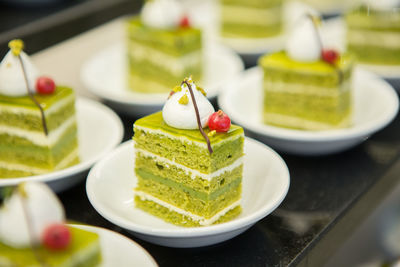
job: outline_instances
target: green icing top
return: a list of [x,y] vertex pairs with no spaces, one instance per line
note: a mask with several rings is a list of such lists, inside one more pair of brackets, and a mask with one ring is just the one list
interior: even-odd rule
[[[259,60],[259,65],[264,68],[272,68],[290,69],[294,71],[305,72],[313,72],[317,74],[323,74],[336,73],[336,68],[330,64],[322,60],[314,62],[301,62],[293,60],[283,51],[278,52],[262,56]],[[346,53],[341,55],[338,64],[339,69],[345,71],[350,69],[354,61],[352,56]]]
[[[206,143],[204,138],[198,129],[192,130],[188,130],[175,128],[170,126],[165,123],[162,117],[162,112],[160,111],[139,119],[135,122],[134,126],[138,126],[155,130],[160,130],[169,134],[176,136],[183,136],[193,141],[201,142]],[[214,144],[219,142],[230,137],[238,135],[242,135],[244,131],[242,127],[232,124],[228,132],[224,133],[217,133],[214,135],[209,137],[211,144]],[[206,134],[207,134],[211,131],[208,127],[203,129]]]
[[[60,100],[74,94],[74,91],[70,88],[61,86],[57,86],[53,94],[36,94],[34,95],[36,99],[41,105],[44,110],[46,110],[54,104]],[[0,93],[0,105],[9,105],[32,109],[38,109],[38,108],[28,95],[26,96],[14,97],[2,95]]]
[[191,27],[180,27],[169,29],[161,29],[157,28],[149,27],[142,23],[140,18],[139,16],[135,16],[127,20],[128,26],[128,32],[131,32],[131,30],[140,28],[141,30],[154,33],[154,37],[155,36],[162,38],[163,37],[168,38],[172,36],[179,36],[184,38],[186,36],[193,36],[193,34],[195,34],[200,35],[201,33],[200,29],[195,28]]
[[[67,249],[59,251],[53,251],[49,250],[42,246],[37,248],[38,252],[44,261],[51,266],[58,266],[63,265],[67,262],[69,262],[74,259],[73,255],[99,239],[97,234],[73,227],[67,227],[71,230],[72,241],[69,245]],[[0,242],[0,259],[3,258],[7,259],[12,262],[17,266],[24,266],[39,265],[33,252],[31,248],[24,248],[18,249],[11,247],[7,246]]]

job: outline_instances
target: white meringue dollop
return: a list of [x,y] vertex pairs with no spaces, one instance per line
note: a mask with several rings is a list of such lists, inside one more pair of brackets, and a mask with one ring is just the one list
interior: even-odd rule
[[[48,225],[55,223],[63,223],[65,220],[65,213],[62,204],[48,186],[42,183],[32,182],[28,182],[18,186],[23,186],[24,196],[18,192],[19,187],[10,198],[6,200],[4,204],[0,209],[0,240],[7,245],[17,248],[29,247],[31,244],[31,236],[29,231],[29,227],[32,227],[33,233],[34,244],[38,244],[40,242],[43,232]],[[26,210],[29,214],[29,220],[25,216],[22,201],[25,201],[26,206]]]
[[[13,54],[12,51],[9,51],[1,62],[0,65],[0,94],[16,97],[19,96],[24,96],[28,94],[27,88],[24,76],[22,67],[18,57]],[[27,75],[28,81],[31,89],[35,87],[35,82],[38,76],[38,71],[32,63],[26,53],[25,54],[22,50],[20,55],[22,59]]]
[[362,2],[372,9],[382,11],[389,11],[394,8],[400,8],[400,0],[365,0]]
[[147,26],[156,28],[165,29],[173,28],[178,26],[180,21],[183,14],[183,9],[181,5],[175,0],[151,0],[146,2],[143,7],[141,13],[141,19],[143,23]]
[[[163,119],[169,126],[181,129],[198,129],[196,114],[189,90],[186,84],[183,84],[180,91],[175,93],[168,99],[164,105],[162,112]],[[208,124],[208,119],[211,114],[215,111],[212,105],[206,97],[198,90],[196,86],[193,82],[189,82],[191,86],[197,105],[200,117],[201,124],[204,129]],[[178,101],[183,97],[188,99],[187,104],[182,104]]]
[[291,59],[302,62],[314,62],[319,60],[321,56],[321,45],[319,41],[317,29],[314,24],[312,20],[309,16],[305,16],[299,20],[299,22],[294,27],[291,32],[288,38],[286,45],[286,51]]

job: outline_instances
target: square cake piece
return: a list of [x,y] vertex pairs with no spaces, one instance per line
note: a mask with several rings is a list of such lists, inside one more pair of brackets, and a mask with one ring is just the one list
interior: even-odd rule
[[282,0],[220,0],[220,11],[221,35],[225,37],[236,38],[265,38],[275,36],[281,33],[282,27]]
[[291,128],[309,130],[324,130],[349,126],[351,122],[352,107],[351,88],[351,80],[353,61],[352,57],[345,54],[341,56],[336,67],[322,60],[311,62],[302,62],[293,60],[284,52],[278,52],[273,54],[265,55],[259,60],[259,64],[262,68],[264,73],[263,84],[264,101],[263,116],[263,121],[267,124]]
[[91,267],[99,266],[102,258],[101,255],[100,241],[99,237],[96,233],[90,232],[73,227],[68,227],[71,233],[72,239],[71,243],[67,249],[56,251],[48,249],[42,245],[36,248],[37,256],[31,247],[23,248],[16,248],[8,246],[0,242],[0,266],[5,267],[25,266],[36,267],[41,267],[43,266],[42,262],[39,262],[37,258],[39,254],[41,260],[46,263],[46,266],[65,266],[76,267],[80,266]]
[[[364,63],[388,65],[400,65],[400,9],[399,7],[386,10],[379,10],[363,5],[348,13],[345,18],[347,26],[347,49],[356,56],[359,61]],[[379,1],[375,4],[378,5]]]
[[191,73],[196,80],[202,79],[202,35],[200,30],[192,27],[180,27],[164,29],[151,27],[144,24],[139,17],[134,17],[127,22],[128,77],[128,87],[133,91],[145,93],[166,93],[180,81]]
[[16,97],[12,96],[0,95],[0,177],[18,177],[42,174],[48,172],[65,168],[79,162],[77,132],[77,124],[75,116],[75,92],[70,88],[58,86],[53,94],[36,94],[35,98],[40,104],[43,109],[48,134],[45,133],[40,110],[28,96],[20,96]]
[[231,219],[240,213],[241,188],[243,164],[243,152],[244,134],[242,128],[232,124],[227,132],[220,133],[213,131],[206,127],[204,131],[209,137],[213,152],[210,154],[205,140],[198,129],[189,130],[172,127],[164,122],[162,113],[159,112],[137,120],[134,125],[135,161],[135,172],[138,182],[135,192],[135,200],[136,206],[171,223],[183,226],[203,226],[226,221]]

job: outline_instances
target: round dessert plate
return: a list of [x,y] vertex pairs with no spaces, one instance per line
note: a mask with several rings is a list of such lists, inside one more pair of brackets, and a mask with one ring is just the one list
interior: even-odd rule
[[46,182],[54,191],[59,192],[68,188],[74,185],[86,177],[86,173],[93,165],[93,164],[106,155],[118,145],[122,141],[123,135],[123,128],[122,123],[118,116],[110,109],[102,104],[88,99],[78,98],[76,102],[76,112],[78,127],[78,135],[80,163],[62,170],[40,175],[17,178],[0,178],[0,187],[5,186],[12,186],[24,181],[35,181]]
[[[160,94],[155,94],[137,93],[129,90],[126,83],[127,71],[126,53],[125,48],[122,43],[118,43],[107,48],[96,54],[83,65],[81,72],[81,78],[87,88],[94,94],[106,100],[109,105],[120,112],[138,116],[148,114],[160,110],[168,97],[168,93]],[[240,58],[231,50],[222,46],[214,44],[209,44],[204,47],[204,66],[205,76],[204,80],[201,84],[206,91],[210,99],[215,98],[223,87],[222,85],[239,74],[240,72],[244,70],[244,66]]]
[[134,236],[152,243],[172,247],[199,247],[218,243],[232,238],[245,231],[258,221],[272,212],[282,201],[286,195],[289,187],[289,172],[285,163],[278,154],[265,145],[247,137],[245,143],[244,170],[242,187],[242,212],[237,218],[225,223],[202,227],[180,227],[166,222],[139,209],[135,208],[133,196],[137,180],[134,174],[134,150],[132,141],[125,142],[112,153],[95,165],[89,174],[86,186],[88,198],[96,210],[105,218],[111,222],[131,232]]
[[366,140],[370,135],[384,127],[391,122],[398,112],[399,104],[398,97],[395,91],[388,83],[371,73],[358,68],[354,69],[353,86],[354,91],[353,98],[353,122],[351,126],[347,128],[322,131],[307,131],[290,129],[272,126],[262,123],[262,111],[263,107],[262,86],[263,73],[259,66],[244,72],[242,76],[228,84],[230,90],[225,92],[219,97],[218,102],[220,106],[231,118],[236,123],[244,127],[249,135],[258,139],[278,150],[294,154],[305,155],[317,155],[328,154],[345,150],[350,148]]
[[137,266],[149,267],[158,266],[157,264],[148,252],[136,243],[130,239],[120,234],[110,230],[103,228],[85,225],[70,224],[70,226],[95,233],[99,235],[100,239],[100,243],[102,256],[102,263],[99,265],[102,267],[113,267],[118,266],[120,267]]

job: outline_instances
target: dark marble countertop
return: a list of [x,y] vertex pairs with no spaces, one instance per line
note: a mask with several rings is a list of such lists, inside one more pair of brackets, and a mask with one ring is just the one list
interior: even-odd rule
[[[321,266],[338,248],[384,198],[398,182],[398,175],[400,171],[400,117],[397,117],[389,126],[360,145],[348,151],[335,155],[316,157],[303,157],[281,154],[289,168],[291,176],[291,185],[287,196],[281,205],[270,215],[260,221],[244,233],[228,241],[215,245],[201,248],[181,249],[164,247],[151,244],[131,236],[127,232],[103,219],[93,208],[87,199],[84,182],[58,195],[64,204],[69,219],[107,228],[117,231],[131,238],[144,247],[154,258],[160,266],[317,266]],[[38,51],[111,19],[137,10],[138,3],[130,0],[88,0],[72,2],[47,14],[21,18],[21,22],[15,29],[6,25],[8,19],[1,18],[6,12],[10,18],[14,8],[4,9],[0,3],[0,53],[6,50],[6,42],[13,37],[29,38],[32,53]],[[125,127],[125,141],[132,137],[132,124],[137,118],[121,116]]]

